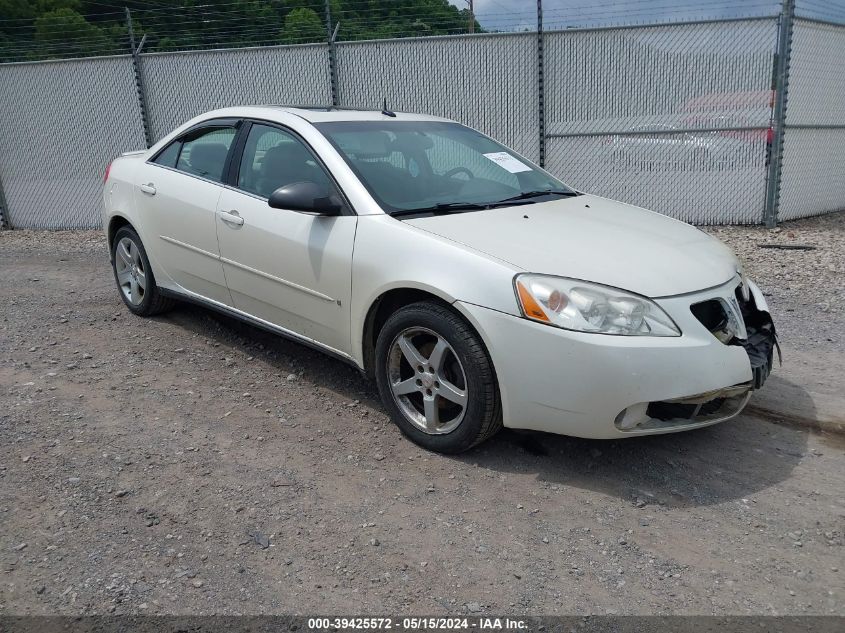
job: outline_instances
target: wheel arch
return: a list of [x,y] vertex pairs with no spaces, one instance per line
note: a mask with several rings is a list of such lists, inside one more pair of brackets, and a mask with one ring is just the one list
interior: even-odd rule
[[135,228],[127,218],[122,215],[115,214],[110,217],[107,229],[107,241],[109,249],[109,256],[112,257],[113,245],[114,238],[118,230],[124,226],[128,226],[137,232]]
[[444,293],[434,288],[408,285],[401,285],[385,289],[371,301],[363,320],[361,336],[361,357],[365,373],[372,378],[374,374],[374,360],[376,340],[381,329],[388,318],[398,310],[408,305],[422,301],[430,301],[451,308],[455,300]]
[[393,313],[405,306],[422,301],[430,301],[441,305],[451,310],[477,333],[493,366],[494,375],[498,384],[498,375],[490,353],[490,340],[479,328],[479,324],[460,306],[457,300],[438,289],[427,286],[402,285],[383,290],[370,304],[363,322],[361,337],[361,357],[365,374],[373,379],[375,365],[374,358],[377,338],[384,324]]

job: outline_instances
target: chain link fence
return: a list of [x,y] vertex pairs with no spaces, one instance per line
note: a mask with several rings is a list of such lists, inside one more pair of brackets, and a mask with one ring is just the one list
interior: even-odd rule
[[0,179],[6,204],[6,221],[14,228],[68,229],[93,227],[100,224],[100,195],[105,166],[121,151],[143,148],[144,140],[141,113],[135,88],[131,57],[127,56],[77,60],[0,65]]
[[339,102],[346,106],[380,110],[385,100],[391,110],[426,113],[455,119],[498,139],[534,161],[539,160],[539,135],[538,78],[536,58],[536,34],[496,34],[437,37],[361,42],[344,42],[337,45]]
[[648,208],[685,221],[706,224],[759,222],[765,193],[767,137],[771,119],[773,45],[776,33],[776,19],[764,19],[633,28],[609,28],[549,33],[546,41],[547,167],[578,188]]
[[174,53],[154,53],[142,56],[141,70],[146,93],[152,140],[155,142],[186,121],[206,111],[235,104],[324,104],[331,103],[329,69],[327,63],[327,45],[304,45]]
[[[480,34],[139,55],[140,100],[131,56],[0,65],[0,213],[13,228],[80,228],[100,225],[100,183],[105,166],[117,153],[145,147],[145,127],[153,143],[190,117],[217,107],[242,104],[327,104],[380,109],[385,99],[390,109],[428,113],[456,119],[499,139],[579,189],[638,205],[693,223],[761,223],[772,186],[780,191],[780,219],[791,219],[845,207],[845,27],[798,19],[794,26],[786,127],[772,121],[775,97],[779,17],[644,26],[573,29],[552,32]],[[769,167],[772,137],[784,129],[782,172],[772,183]]]
[[824,213],[833,209],[845,207],[845,27],[801,19],[797,19],[794,26],[792,46],[780,192],[779,219],[786,220]]

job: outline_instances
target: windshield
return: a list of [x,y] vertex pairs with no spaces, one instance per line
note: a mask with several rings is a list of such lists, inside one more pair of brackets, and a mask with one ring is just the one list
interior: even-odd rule
[[502,145],[477,132],[457,123],[428,121],[345,121],[315,124],[344,158],[374,198],[386,212],[396,215],[418,213],[484,209],[494,206],[540,202],[576,194],[570,188]]

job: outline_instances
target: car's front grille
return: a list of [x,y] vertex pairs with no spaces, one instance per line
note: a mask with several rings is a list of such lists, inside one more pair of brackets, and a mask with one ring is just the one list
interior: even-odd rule
[[615,419],[615,425],[621,431],[639,431],[655,429],[682,428],[693,427],[728,419],[738,414],[747,402],[751,392],[751,382],[735,385],[683,398],[654,401],[630,407],[620,412]]
[[691,427],[721,421],[737,415],[745,405],[750,395],[751,386],[748,382],[697,396],[673,400],[655,401],[648,403],[645,412],[645,417],[633,426],[624,426],[617,417],[617,426],[621,431],[678,428]]
[[718,397],[704,403],[693,404],[689,403],[660,401],[650,403],[646,412],[649,417],[663,421],[675,419],[684,420],[692,420],[700,415],[709,415],[718,413],[726,401],[725,397]]

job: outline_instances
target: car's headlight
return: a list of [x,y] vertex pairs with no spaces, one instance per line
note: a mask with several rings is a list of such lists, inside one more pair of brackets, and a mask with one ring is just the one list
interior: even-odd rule
[[594,333],[635,336],[680,336],[681,332],[669,316],[654,302],[644,297],[611,287],[573,279],[535,274],[520,274],[515,279],[516,295],[524,316],[529,319],[570,330]]

